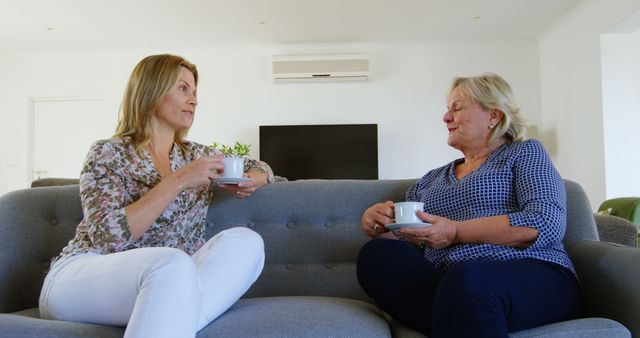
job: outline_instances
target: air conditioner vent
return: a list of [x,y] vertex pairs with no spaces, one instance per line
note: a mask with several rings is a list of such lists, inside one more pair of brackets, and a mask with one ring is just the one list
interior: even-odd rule
[[286,55],[274,56],[272,59],[272,78],[274,82],[329,80],[367,80],[369,76],[369,54],[332,54],[330,55]]

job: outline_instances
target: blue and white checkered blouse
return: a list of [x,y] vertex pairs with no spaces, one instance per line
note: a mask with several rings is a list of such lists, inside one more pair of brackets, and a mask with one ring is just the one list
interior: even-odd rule
[[575,271],[562,243],[566,227],[566,196],[563,182],[541,143],[534,139],[521,142],[505,143],[493,152],[479,168],[459,180],[455,174],[455,166],[465,160],[458,159],[442,167],[430,171],[408,190],[406,194],[407,200],[424,202],[426,212],[459,221],[506,214],[509,218],[512,226],[529,226],[538,230],[539,234],[535,242],[529,247],[525,249],[489,244],[459,244],[443,249],[425,249],[424,257],[442,270],[461,262],[480,259],[501,260],[532,258],[556,263],[569,269]]

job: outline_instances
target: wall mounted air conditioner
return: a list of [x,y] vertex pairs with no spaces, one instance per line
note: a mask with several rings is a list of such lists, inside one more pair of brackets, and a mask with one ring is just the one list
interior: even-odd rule
[[276,83],[282,82],[315,81],[340,80],[367,80],[370,72],[369,67],[369,55],[364,53],[356,54],[344,54],[290,55],[278,55],[272,57],[272,80]]

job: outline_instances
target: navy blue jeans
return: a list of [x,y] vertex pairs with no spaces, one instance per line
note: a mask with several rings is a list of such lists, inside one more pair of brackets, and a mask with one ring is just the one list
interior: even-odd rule
[[423,257],[423,252],[407,242],[385,239],[374,239],[365,244],[359,254],[357,264],[358,281],[366,293],[387,313],[404,324],[433,338],[450,337],[481,337],[493,338],[508,337],[508,333],[579,317],[580,304],[580,286],[571,271],[559,265],[534,259],[499,261],[472,261],[459,264],[445,271],[440,271]]

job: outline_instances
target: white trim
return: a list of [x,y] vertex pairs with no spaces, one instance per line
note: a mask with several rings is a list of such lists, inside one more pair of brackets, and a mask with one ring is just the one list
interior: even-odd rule
[[101,101],[106,103],[106,97],[92,96],[82,97],[28,97],[28,109],[27,128],[28,132],[27,141],[27,147],[28,151],[27,158],[27,167],[26,174],[27,182],[33,181],[35,177],[35,170],[34,166],[35,160],[35,144],[34,140],[35,136],[35,109],[36,103],[43,102],[73,102],[96,101]]

